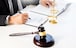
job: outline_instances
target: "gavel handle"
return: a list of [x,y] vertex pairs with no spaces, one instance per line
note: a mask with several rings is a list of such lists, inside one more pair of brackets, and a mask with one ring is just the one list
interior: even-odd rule
[[27,35],[34,34],[38,34],[38,30],[37,32],[33,32],[29,33],[28,32],[24,33],[13,33],[8,36],[20,36]]

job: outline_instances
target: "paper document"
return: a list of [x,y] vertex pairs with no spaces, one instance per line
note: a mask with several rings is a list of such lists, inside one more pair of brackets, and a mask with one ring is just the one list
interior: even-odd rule
[[47,20],[47,17],[43,15],[38,14],[30,12],[28,12],[29,16],[31,19],[27,19],[29,20],[24,24],[27,24],[35,26],[40,26],[43,22]]

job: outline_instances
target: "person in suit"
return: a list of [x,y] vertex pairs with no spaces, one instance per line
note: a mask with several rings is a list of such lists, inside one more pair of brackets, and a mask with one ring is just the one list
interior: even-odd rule
[[[28,14],[27,13],[21,13],[21,14],[17,13],[19,11],[19,6],[18,5],[19,5],[17,0],[0,0],[0,26],[4,26],[9,24],[24,24],[28,20]],[[40,4],[42,4],[43,6],[50,6],[51,5],[51,2],[49,0],[40,0]],[[29,3],[30,4],[30,0],[21,0],[22,7],[25,6],[26,3],[28,4]],[[37,5],[39,1],[39,0],[33,0],[32,2],[35,1],[35,4]],[[26,3],[22,4],[25,1]],[[16,12],[17,14],[15,14]],[[11,4],[12,3],[12,4]],[[32,3],[33,4],[33,3]],[[13,8],[13,9],[12,9]],[[15,14],[15,15],[14,14]]]

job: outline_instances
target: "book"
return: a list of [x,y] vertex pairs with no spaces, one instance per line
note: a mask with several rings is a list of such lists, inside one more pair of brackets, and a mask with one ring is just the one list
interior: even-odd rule
[[[27,7],[22,10],[23,13],[28,13],[28,14],[31,19],[27,19],[29,20],[24,24],[36,26],[38,27],[39,26],[49,18],[47,17],[51,15],[50,11],[51,9],[52,8],[47,8],[41,5],[37,5],[39,6],[34,6],[33,8],[33,5],[31,9],[31,7],[27,8]],[[56,15],[60,13],[66,6],[67,3],[64,3],[63,6],[56,6],[56,8],[58,11],[58,13]]]

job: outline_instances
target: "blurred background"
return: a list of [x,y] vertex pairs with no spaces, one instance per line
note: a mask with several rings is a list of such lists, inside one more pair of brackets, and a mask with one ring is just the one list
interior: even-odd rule
[[76,0],[64,0],[67,1],[71,2],[76,3]]

